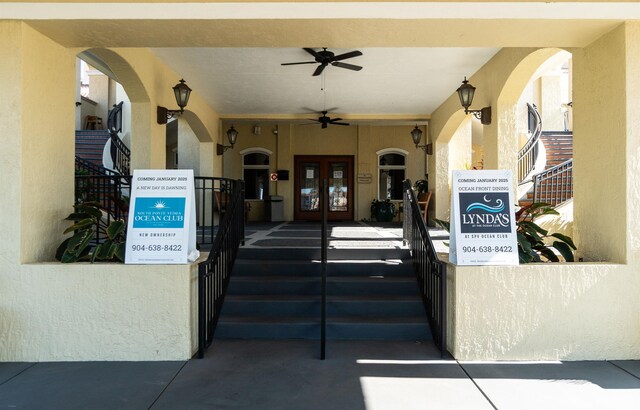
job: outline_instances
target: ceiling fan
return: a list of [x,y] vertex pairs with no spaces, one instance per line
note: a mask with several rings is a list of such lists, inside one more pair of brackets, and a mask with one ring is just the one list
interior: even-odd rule
[[[338,125],[347,126],[351,125],[349,123],[341,122],[343,118],[333,118],[333,119],[327,116],[328,110],[327,112],[326,110],[321,112],[322,116],[321,116],[316,119],[309,119],[310,121],[314,121],[321,124],[321,128],[327,128],[328,124],[334,125]],[[304,124],[307,125],[311,125],[309,124]]]
[[287,63],[282,63],[283,66],[289,65],[310,64],[314,64],[318,63],[320,64],[313,73],[313,76],[319,76],[329,64],[333,66],[356,71],[360,71],[363,67],[341,62],[343,60],[363,55],[360,51],[357,50],[338,55],[335,55],[333,52],[329,51],[325,48],[321,51],[316,51],[310,48],[302,48],[308,53],[312,55],[315,59],[314,61]]

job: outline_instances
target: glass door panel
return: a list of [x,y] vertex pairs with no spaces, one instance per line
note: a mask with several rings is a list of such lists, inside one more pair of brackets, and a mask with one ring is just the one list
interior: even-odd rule
[[323,180],[327,180],[328,188],[328,195],[324,202],[328,212],[328,219],[333,221],[346,220],[353,220],[353,156],[316,156],[311,155],[294,157],[295,168],[294,205],[294,219],[301,220],[320,221],[323,206],[320,202],[320,186]]
[[348,182],[347,180],[348,164],[345,162],[331,162],[328,167],[329,203],[329,212],[347,212],[349,204],[348,202],[349,192]]
[[320,175],[320,163],[311,163],[303,162],[301,165],[301,183],[299,195],[300,195],[300,211],[320,211],[319,197]]

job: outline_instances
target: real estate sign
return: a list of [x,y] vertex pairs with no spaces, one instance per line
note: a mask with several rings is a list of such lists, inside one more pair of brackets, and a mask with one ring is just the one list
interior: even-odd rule
[[454,171],[452,178],[452,200],[450,222],[450,262],[459,265],[515,265],[519,264],[514,209],[513,177],[511,171],[503,170],[473,170],[471,171]]
[[194,184],[193,170],[134,170],[129,211],[125,263],[132,264],[184,264],[194,261],[200,255],[196,249],[196,235]]

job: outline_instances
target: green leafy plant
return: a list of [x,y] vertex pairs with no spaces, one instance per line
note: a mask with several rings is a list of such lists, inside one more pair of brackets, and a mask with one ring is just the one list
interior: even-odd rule
[[386,199],[381,201],[377,199],[373,199],[370,206],[371,214],[371,219],[375,218],[378,222],[390,222],[396,214],[395,204],[389,199]]
[[[62,242],[56,252],[56,259],[64,263],[87,261],[93,262],[97,260],[104,261],[119,261],[124,262],[124,258],[126,235],[126,223],[121,220],[115,220],[107,224],[104,218],[99,203],[95,202],[87,202],[74,205],[74,212],[64,219],[71,221],[72,225],[65,230],[63,234],[72,233],[74,234]],[[107,238],[104,242],[96,245],[95,241],[97,232],[100,232],[101,236]]]
[[[553,207],[546,203],[533,203],[533,204],[522,207],[515,214],[517,229],[516,230],[520,263],[541,262],[559,262],[560,260],[554,249],[568,262],[572,262],[575,260],[573,252],[577,249],[572,239],[568,236],[558,233],[550,233],[534,222],[535,219],[544,215],[557,215],[559,214]],[[435,223],[443,229],[450,231],[450,223],[446,221],[435,219]],[[551,244],[545,242],[553,240]]]
[[[572,262],[575,260],[573,251],[577,249],[572,239],[568,236],[558,233],[550,233],[535,223],[535,219],[544,215],[558,215],[559,213],[547,203],[535,203],[523,207],[517,211],[515,216],[517,223],[517,234],[519,257],[521,263],[537,262],[542,262],[543,258],[549,262],[559,262],[559,258],[554,251],[554,249],[568,262]],[[550,244],[545,243],[545,240],[551,240],[552,237],[554,241]]]

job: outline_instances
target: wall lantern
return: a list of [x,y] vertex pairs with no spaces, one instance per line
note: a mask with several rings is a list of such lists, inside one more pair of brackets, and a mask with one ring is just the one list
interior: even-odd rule
[[229,149],[231,148],[232,149],[236,142],[238,134],[238,131],[234,128],[233,124],[226,132],[227,137],[230,144],[229,146],[222,145],[217,143],[216,150],[217,155],[221,155]]
[[423,132],[419,129],[417,125],[416,125],[414,129],[411,131],[411,136],[416,148],[420,148],[424,151],[429,155],[432,155],[432,144],[418,145],[420,144]]
[[167,123],[168,120],[175,117],[180,114],[184,113],[184,109],[187,105],[192,89],[186,85],[184,79],[181,79],[179,83],[174,86],[173,89],[176,101],[178,106],[180,107],[179,110],[168,110],[167,108],[159,106],[157,108],[157,122],[162,125]]
[[470,110],[469,108],[472,104],[476,88],[471,85],[465,77],[463,83],[457,90],[461,105],[465,108],[465,114],[473,114],[476,118],[480,120],[483,125],[487,125],[491,124],[491,107],[485,107],[479,110]]

